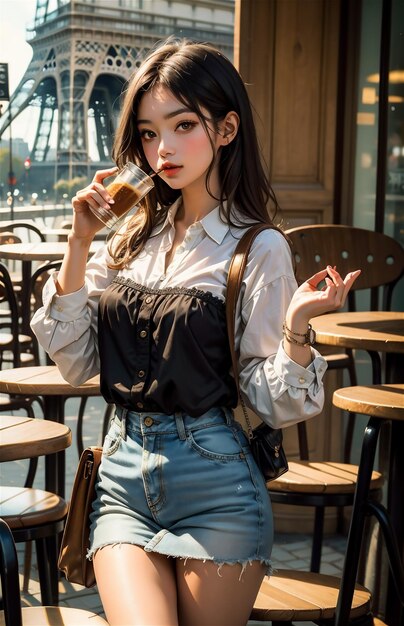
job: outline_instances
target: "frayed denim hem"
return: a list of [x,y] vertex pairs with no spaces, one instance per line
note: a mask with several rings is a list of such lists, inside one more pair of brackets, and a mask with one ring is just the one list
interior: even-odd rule
[[136,542],[124,541],[119,541],[115,542],[106,542],[103,544],[94,548],[87,549],[86,558],[90,561],[92,561],[97,551],[109,546],[114,547],[124,545],[135,545],[143,549],[144,549],[144,546]]
[[273,572],[273,568],[270,560],[262,558],[255,558],[248,559],[244,561],[240,560],[233,560],[219,561],[213,558],[211,559],[195,559],[195,557],[172,557],[184,561],[184,567],[189,559],[200,560],[204,562],[208,561],[212,561],[218,566],[217,573],[220,577],[223,566],[228,565],[232,566],[235,565],[241,565],[241,570],[239,578],[240,582],[244,573],[248,565],[252,565],[255,561],[259,561],[261,564],[266,565],[265,576],[270,576]]
[[[183,562],[185,568],[188,560],[198,560],[203,562],[212,561],[218,566],[217,572],[218,576],[221,576],[221,571],[224,565],[241,565],[241,570],[239,580],[240,582],[248,565],[252,565],[256,561],[258,561],[266,566],[265,576],[270,576],[275,571],[273,567],[270,559],[257,557],[244,560],[231,560],[221,561],[215,558],[200,558],[193,556],[177,556],[169,554],[165,554],[167,558],[175,558]],[[86,558],[89,560],[93,560],[95,553],[105,547],[109,546],[114,547],[124,545],[136,545],[144,549],[146,552],[164,555],[163,553],[156,550],[152,550],[135,542],[123,541],[119,542],[107,542],[95,548],[87,550]]]

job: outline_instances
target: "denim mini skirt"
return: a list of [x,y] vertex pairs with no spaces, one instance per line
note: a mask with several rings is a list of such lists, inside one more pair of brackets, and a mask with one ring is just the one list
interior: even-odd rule
[[218,564],[240,564],[242,574],[247,564],[257,560],[265,564],[269,573],[270,559],[273,540],[273,523],[271,505],[265,482],[251,454],[247,437],[229,409],[214,408],[197,418],[179,413],[173,414],[128,412],[118,408],[105,439],[91,521],[89,559],[99,549],[107,545],[136,544],[148,551],[186,560],[191,559],[210,560]]

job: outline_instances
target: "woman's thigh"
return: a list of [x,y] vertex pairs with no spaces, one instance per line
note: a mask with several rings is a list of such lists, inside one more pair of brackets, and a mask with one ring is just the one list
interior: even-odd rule
[[176,565],[178,596],[178,616],[179,626],[245,626],[249,618],[254,602],[267,569],[265,565],[257,560],[247,565],[241,576],[241,565],[224,565],[219,569],[217,564],[211,561],[206,562],[190,559],[185,562],[178,560]]
[[94,558],[94,567],[98,589],[107,619],[110,626],[157,626],[178,626],[177,607],[177,598],[175,565],[173,559],[154,553],[146,553],[140,546],[129,544],[116,544],[103,547],[96,552]]

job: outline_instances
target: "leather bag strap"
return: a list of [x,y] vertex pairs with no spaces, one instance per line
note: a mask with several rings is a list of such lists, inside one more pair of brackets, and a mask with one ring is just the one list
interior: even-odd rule
[[231,354],[234,377],[239,397],[241,398],[239,386],[238,365],[238,361],[235,349],[235,316],[237,300],[239,295],[242,280],[251,246],[257,235],[264,230],[272,227],[268,224],[258,224],[253,226],[242,236],[237,245],[230,263],[227,281],[226,304],[226,316],[229,342]]

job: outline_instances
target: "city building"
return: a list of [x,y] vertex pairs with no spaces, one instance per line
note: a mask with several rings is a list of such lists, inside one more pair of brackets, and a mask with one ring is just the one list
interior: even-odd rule
[[30,114],[35,133],[30,153],[31,165],[30,180],[41,179],[41,185],[51,189],[56,180],[83,177],[90,178],[95,170],[111,166],[111,149],[120,107],[120,97],[126,82],[152,46],[170,36],[184,37],[213,43],[232,59],[233,49],[234,15],[234,0],[37,0],[34,24],[28,30],[28,39],[33,49],[33,57],[20,83],[10,100],[11,115],[5,115],[0,123],[0,137],[11,120],[22,114]]

